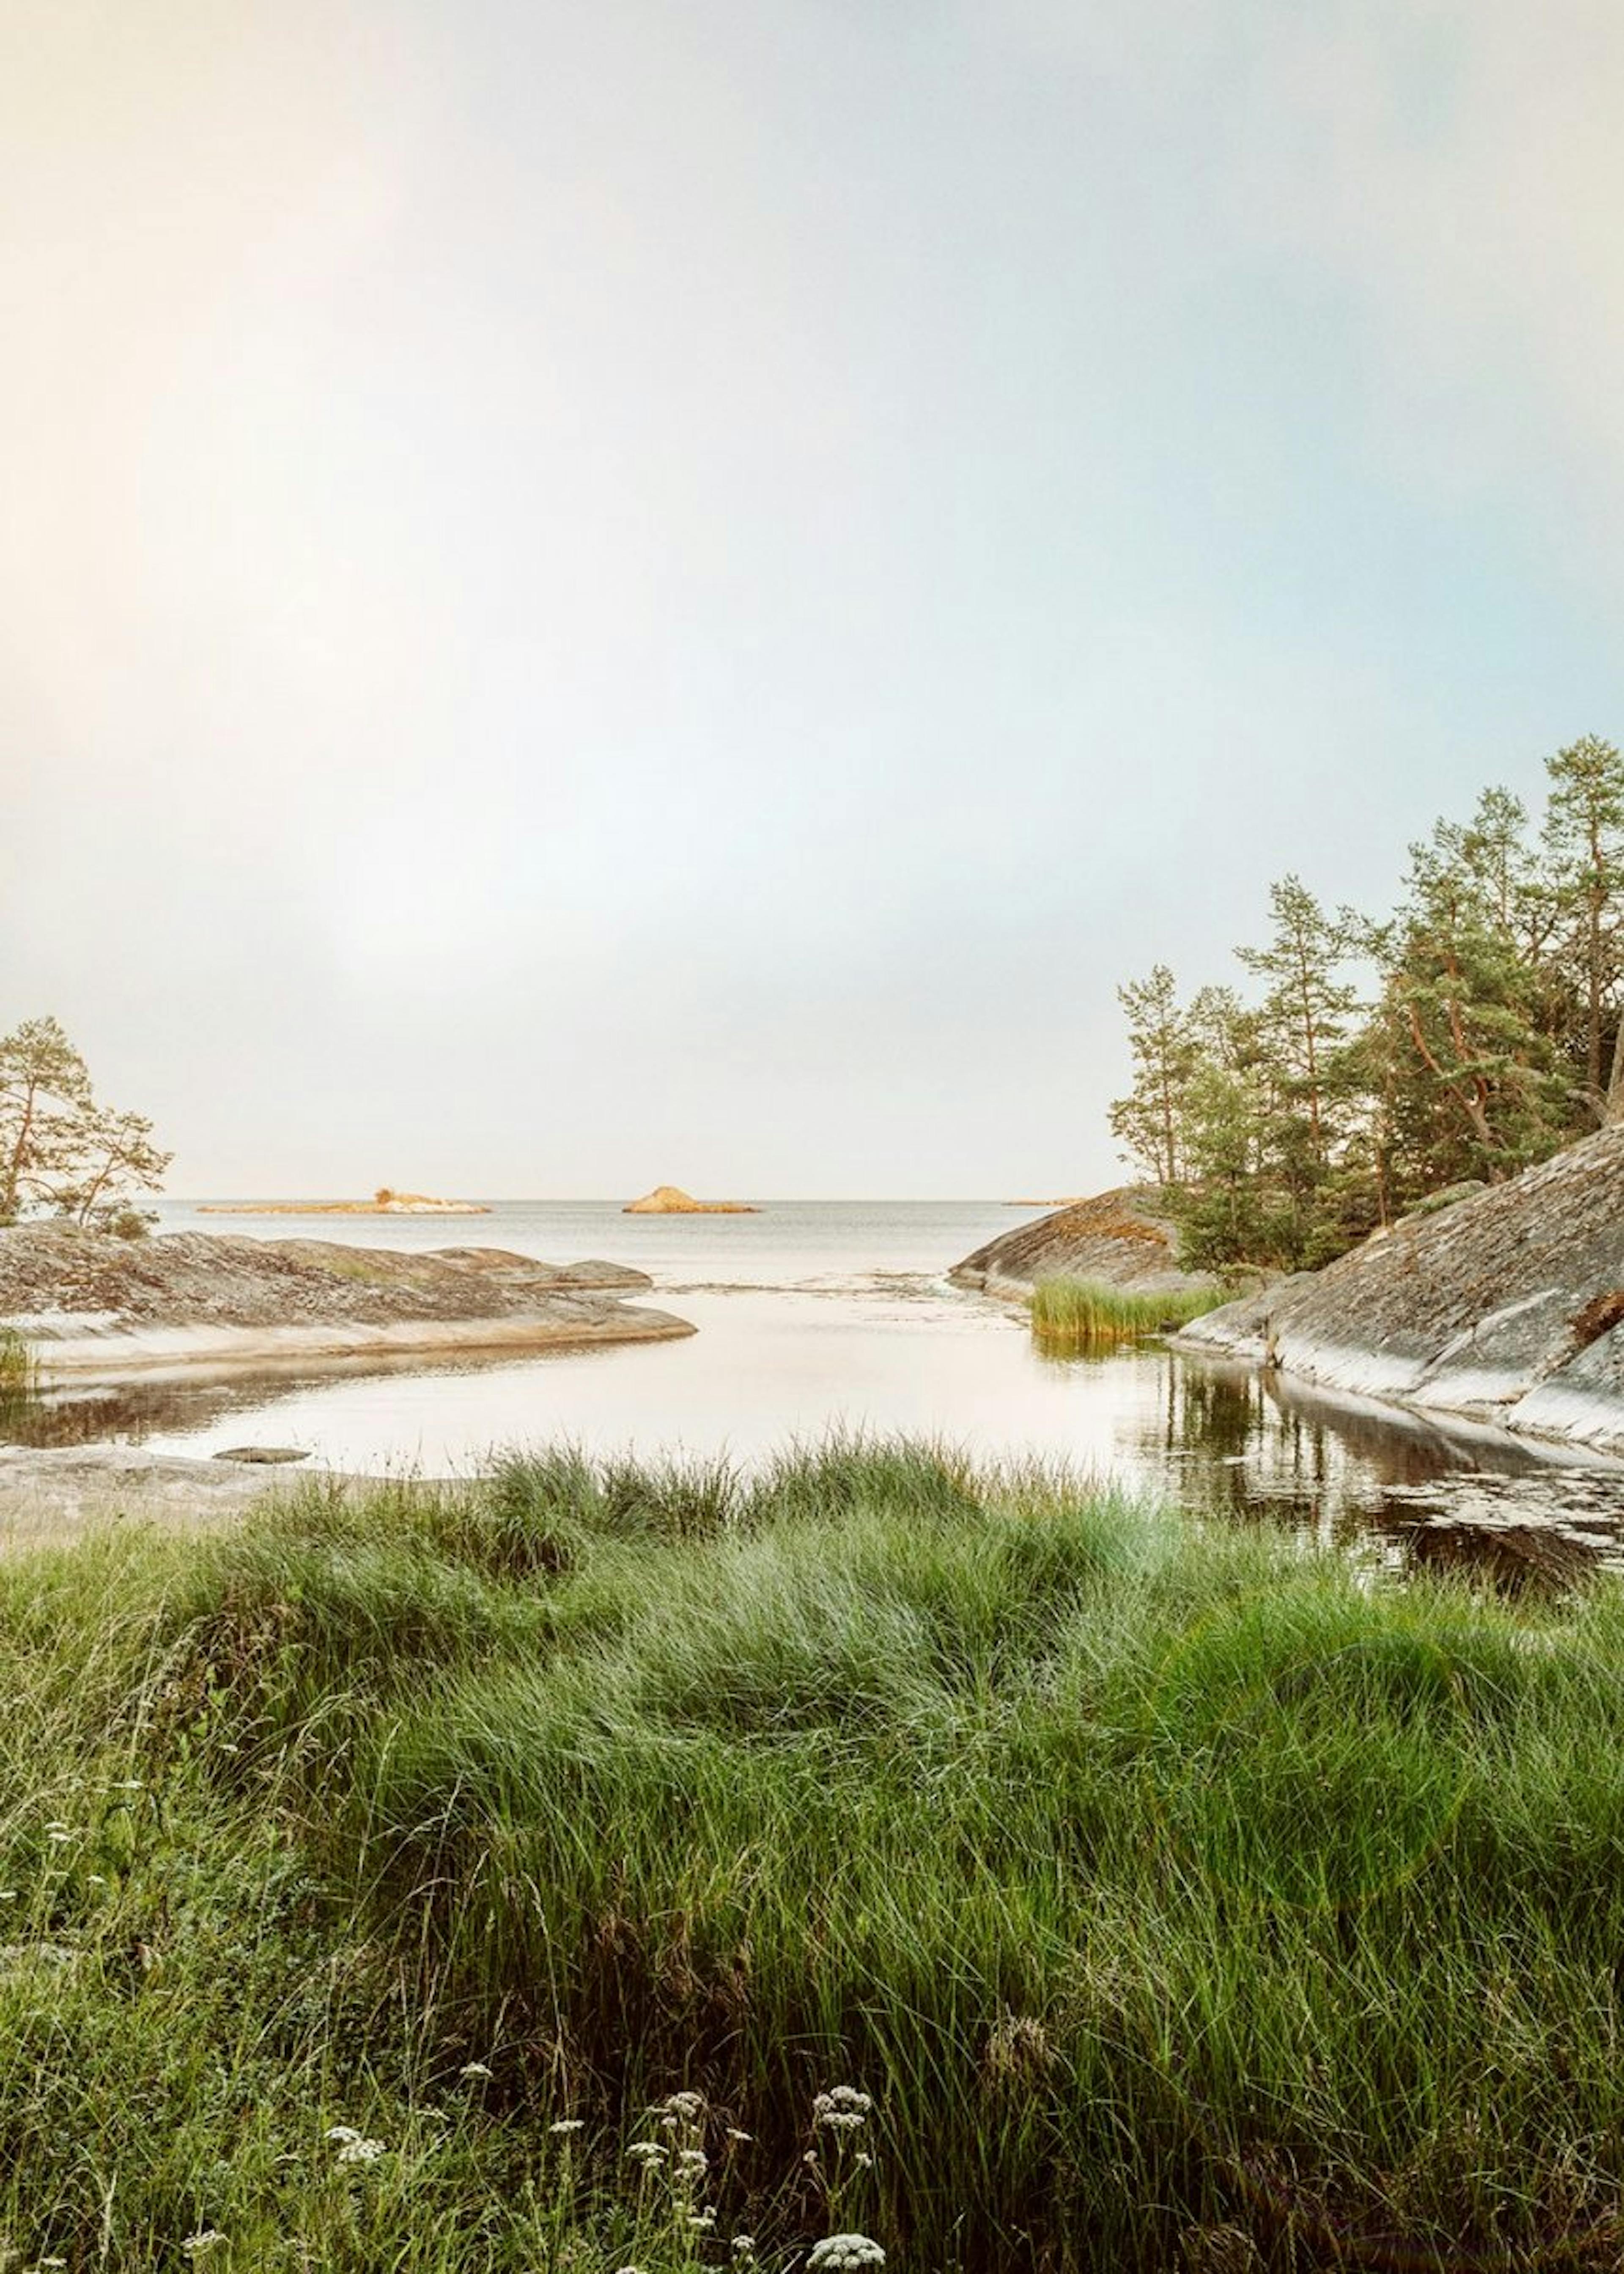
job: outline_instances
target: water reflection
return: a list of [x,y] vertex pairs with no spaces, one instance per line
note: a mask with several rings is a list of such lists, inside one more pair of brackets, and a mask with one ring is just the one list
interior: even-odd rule
[[204,1456],[244,1439],[309,1449],[315,1466],[445,1473],[474,1466],[494,1443],[569,1437],[590,1449],[725,1453],[747,1468],[793,1438],[816,1439],[832,1424],[936,1436],[990,1457],[1031,1451],[1170,1495],[1226,1522],[1283,1526],[1304,1543],[1336,1547],[1396,1577],[1422,1568],[1471,1570],[1504,1585],[1563,1585],[1599,1562],[1624,1568],[1624,1465],[1579,1464],[1501,1434],[1323,1395],[1289,1380],[1153,1345],[1095,1358],[1042,1356],[1019,1323],[922,1280],[904,1289],[746,1291],[692,1298],[681,1306],[703,1329],[689,1342],[515,1359],[509,1351],[429,1365],[410,1356],[289,1362],[280,1368],[74,1383],[0,1412],[0,1442],[77,1448],[112,1441]]
[[1147,1464],[1159,1457],[1184,1501],[1236,1520],[1283,1523],[1304,1540],[1365,1555],[1389,1570],[1447,1570],[1480,1575],[1515,1592],[1530,1585],[1564,1585],[1599,1563],[1624,1570],[1624,1466],[1577,1461],[1500,1433],[1360,1401],[1336,1399],[1280,1375],[1169,1352],[1155,1445],[1140,1444]]
[[[189,1366],[184,1372],[51,1385],[27,1397],[0,1398],[0,1443],[43,1449],[114,1442],[139,1446],[167,1441],[208,1437],[226,1419],[263,1416],[273,1427],[277,1405],[347,1382],[361,1389],[400,1377],[423,1377],[426,1370],[422,1355],[372,1353],[359,1358],[302,1359],[276,1366],[231,1367],[214,1371]],[[467,1354],[454,1368],[436,1367],[435,1374],[475,1374],[512,1367],[511,1352]]]

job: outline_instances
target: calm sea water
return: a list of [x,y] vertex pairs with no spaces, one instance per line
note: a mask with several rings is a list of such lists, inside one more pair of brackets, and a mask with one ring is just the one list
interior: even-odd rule
[[924,1434],[993,1457],[1040,1455],[1252,1520],[1274,1520],[1397,1562],[1494,1555],[1539,1569],[1567,1555],[1624,1554],[1624,1467],[1561,1462],[1506,1438],[1413,1421],[1385,1408],[1348,1406],[1152,1346],[1101,1359],[1055,1360],[1037,1352],[1020,1314],[949,1287],[944,1272],[968,1251],[1022,1220],[1022,1212],[996,1203],[769,1203],[756,1216],[633,1217],[613,1202],[500,1202],[483,1218],[220,1218],[169,1201],[160,1228],[322,1237],[411,1250],[478,1242],[561,1261],[602,1257],[638,1267],[656,1282],[649,1301],[692,1321],[699,1332],[683,1342],[483,1360],[304,1363],[272,1374],[86,1388],[44,1419],[57,1441],[134,1440],[159,1451],[205,1455],[243,1443],[298,1447],[322,1468],[468,1473],[503,1446],[565,1437],[590,1449],[726,1456],[746,1465],[791,1441],[816,1442],[833,1427]]

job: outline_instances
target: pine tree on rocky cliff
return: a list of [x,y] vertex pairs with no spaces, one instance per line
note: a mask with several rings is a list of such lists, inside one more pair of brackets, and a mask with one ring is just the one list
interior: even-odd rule
[[111,1224],[139,1231],[145,1223],[130,1208],[130,1195],[158,1186],[172,1156],[155,1147],[151,1124],[140,1116],[99,1106],[85,1062],[54,1017],[27,1020],[0,1040],[0,1225],[11,1224],[28,1210],[49,1209],[86,1225]]
[[0,1225],[12,1224],[26,1207],[49,1198],[58,1167],[71,1148],[76,1130],[94,1109],[90,1076],[84,1061],[54,1017],[29,1020],[0,1039]]
[[1624,759],[1614,746],[1588,735],[1546,761],[1552,786],[1543,834],[1557,953],[1575,1000],[1574,1045],[1585,1106],[1598,1122],[1609,1114],[1610,1070],[1606,1030],[1618,1019],[1618,993],[1624,973]]
[[1328,915],[1296,876],[1289,876],[1269,888],[1273,935],[1267,947],[1237,950],[1242,967],[1268,983],[1259,1013],[1259,1029],[1288,1090],[1305,1119],[1308,1153],[1322,1165],[1328,1162],[1334,1138],[1330,1073],[1357,1006],[1357,990],[1341,975],[1353,947],[1350,917]]
[[1466,832],[1440,823],[1426,843],[1412,847],[1407,896],[1395,920],[1381,932],[1384,987],[1377,1013],[1402,1071],[1397,1120],[1407,1139],[1411,1178],[1425,1190],[1472,1178],[1499,1178],[1550,1153],[1568,1132],[1568,1088],[1538,1016],[1540,975],[1502,916],[1498,892],[1472,855]]
[[1132,1090],[1109,1108],[1109,1126],[1127,1148],[1126,1156],[1148,1171],[1154,1182],[1167,1186],[1177,1183],[1181,1171],[1180,1134],[1184,1094],[1196,1062],[1196,1045],[1187,1014],[1179,1007],[1173,974],[1167,965],[1156,964],[1146,981],[1126,983],[1116,990],[1128,1020],[1129,1042],[1135,1069]]

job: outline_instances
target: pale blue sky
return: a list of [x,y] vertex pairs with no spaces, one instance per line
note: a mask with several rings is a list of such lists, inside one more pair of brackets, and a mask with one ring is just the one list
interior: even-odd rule
[[1164,957],[1194,986],[1257,930],[1267,881],[1292,869],[1327,898],[1383,904],[1411,839],[1493,779],[1534,794],[1544,753],[1588,730],[1623,737],[1624,12],[1609,0],[1184,1],[966,0],[11,0],[0,13],[0,1022],[54,1010],[116,1099],[149,1111],[177,1152],[176,1190],[347,1191],[386,1180],[472,1192],[615,1193],[669,1178],[718,1194],[1046,1193],[1116,1178],[1103,1111],[1125,1074],[1114,983]]

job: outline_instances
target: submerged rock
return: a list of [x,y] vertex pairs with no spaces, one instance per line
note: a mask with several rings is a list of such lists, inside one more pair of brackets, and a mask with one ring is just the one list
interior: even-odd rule
[[1200,1318],[1184,1332],[1192,1346],[1216,1348],[1336,1389],[1492,1421],[1500,1427],[1624,1455],[1624,1126],[1601,1130],[1508,1183],[1470,1192],[1447,1209],[1406,1219],[1316,1274],[1302,1275]]
[[954,1284],[1013,1299],[1027,1299],[1041,1278],[1075,1276],[1145,1293],[1192,1291],[1218,1285],[1214,1276],[1183,1270],[1177,1260],[1177,1232],[1154,1187],[1124,1187],[1078,1202],[997,1237],[955,1266],[948,1275]]

